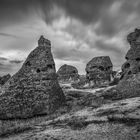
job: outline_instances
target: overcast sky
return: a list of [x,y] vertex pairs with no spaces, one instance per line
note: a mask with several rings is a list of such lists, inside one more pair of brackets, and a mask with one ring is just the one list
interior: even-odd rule
[[140,26],[140,0],[0,0],[0,75],[10,73],[12,74],[18,71],[27,56],[37,45],[38,38],[42,35],[51,40],[52,44],[52,50],[56,65],[57,70],[62,64],[69,64],[73,65],[77,67],[80,73],[85,74],[85,69],[86,63],[96,56],[109,55],[114,65],[114,69],[118,70],[124,62],[125,55],[128,49],[129,49],[129,45],[126,41],[126,35],[130,32],[135,28]]

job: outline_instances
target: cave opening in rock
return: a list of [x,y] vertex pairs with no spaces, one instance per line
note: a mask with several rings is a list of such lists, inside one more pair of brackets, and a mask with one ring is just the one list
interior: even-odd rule
[[31,64],[28,60],[25,65],[27,66],[31,66]]
[[50,70],[51,68],[52,70],[53,66],[52,64],[48,64],[47,66]]
[[129,68],[130,66],[129,62],[128,64],[127,62],[125,65],[125,68]]
[[140,61],[140,58],[136,58],[136,61]]
[[75,74],[76,72],[74,69],[73,73]]
[[125,57],[126,60],[128,60],[128,57]]
[[104,67],[100,66],[99,65],[99,69],[102,71],[104,71]]
[[129,70],[128,75],[131,75],[133,73],[130,71]]
[[39,68],[35,71],[38,73],[40,73],[40,69]]

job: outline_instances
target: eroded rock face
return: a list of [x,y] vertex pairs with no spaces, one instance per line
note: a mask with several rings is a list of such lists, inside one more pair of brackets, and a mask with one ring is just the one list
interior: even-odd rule
[[64,81],[62,82],[70,81],[74,81],[78,80],[79,76],[78,73],[78,69],[77,71],[76,67],[69,65],[64,64],[64,65],[59,68],[58,73],[57,71],[59,81]]
[[128,33],[127,40],[132,48],[135,47],[135,44],[140,43],[140,29],[135,28],[137,29],[133,30],[135,31],[133,32],[129,34]]
[[140,95],[139,93],[140,91],[140,79],[139,81],[140,73],[140,29],[135,29],[135,31],[129,34],[128,33],[127,39],[130,44],[130,51],[129,49],[125,57],[127,61],[122,65],[122,73],[121,80],[117,86],[117,88],[122,96],[123,97],[134,97]]
[[0,78],[0,85],[4,86],[3,85],[12,77],[10,76],[12,75],[9,74],[5,75],[1,77]]
[[113,71],[112,74],[112,79],[110,83],[109,84],[110,86],[117,85],[119,83],[122,73],[122,71]]
[[130,75],[135,74],[139,72],[140,72],[140,29],[135,29],[135,31],[129,34],[128,33],[127,39],[130,44],[130,48],[127,53],[125,57],[127,61],[122,65],[122,71],[123,75],[122,78],[127,77]]
[[87,72],[86,76],[89,81],[92,82],[93,85],[97,85],[102,84],[107,82],[107,83],[111,80],[112,68],[113,66],[109,56],[99,56],[101,57],[96,57],[92,59],[92,60],[87,63],[86,70],[86,74]]
[[57,76],[56,72],[55,65],[51,51],[51,42],[43,37],[42,35],[38,41],[38,47],[31,52],[24,63],[22,67],[4,86],[2,90],[2,92],[0,96],[0,119],[19,118],[25,118],[32,117],[37,115],[48,114],[52,113],[58,108],[65,102],[65,98],[61,88],[60,87],[57,80]]

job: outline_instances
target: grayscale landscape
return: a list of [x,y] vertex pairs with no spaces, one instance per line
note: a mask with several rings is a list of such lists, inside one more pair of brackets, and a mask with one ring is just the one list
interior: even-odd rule
[[70,0],[1,0],[0,3],[0,15],[1,19],[0,24],[0,107],[0,140],[140,140],[140,27],[140,16],[140,2],[137,0],[132,1],[128,0]]

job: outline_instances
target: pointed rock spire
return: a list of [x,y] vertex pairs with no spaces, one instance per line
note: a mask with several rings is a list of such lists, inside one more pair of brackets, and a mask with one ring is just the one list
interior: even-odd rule
[[51,51],[51,44],[49,40],[44,38],[45,37],[41,36],[38,42],[38,47],[31,52],[24,63],[21,69],[4,85],[3,90],[3,91],[0,96],[0,119],[19,118],[25,118],[32,117],[37,115],[48,114],[52,113],[58,108],[65,102],[65,98],[61,88],[60,87],[58,83],[54,60]]

